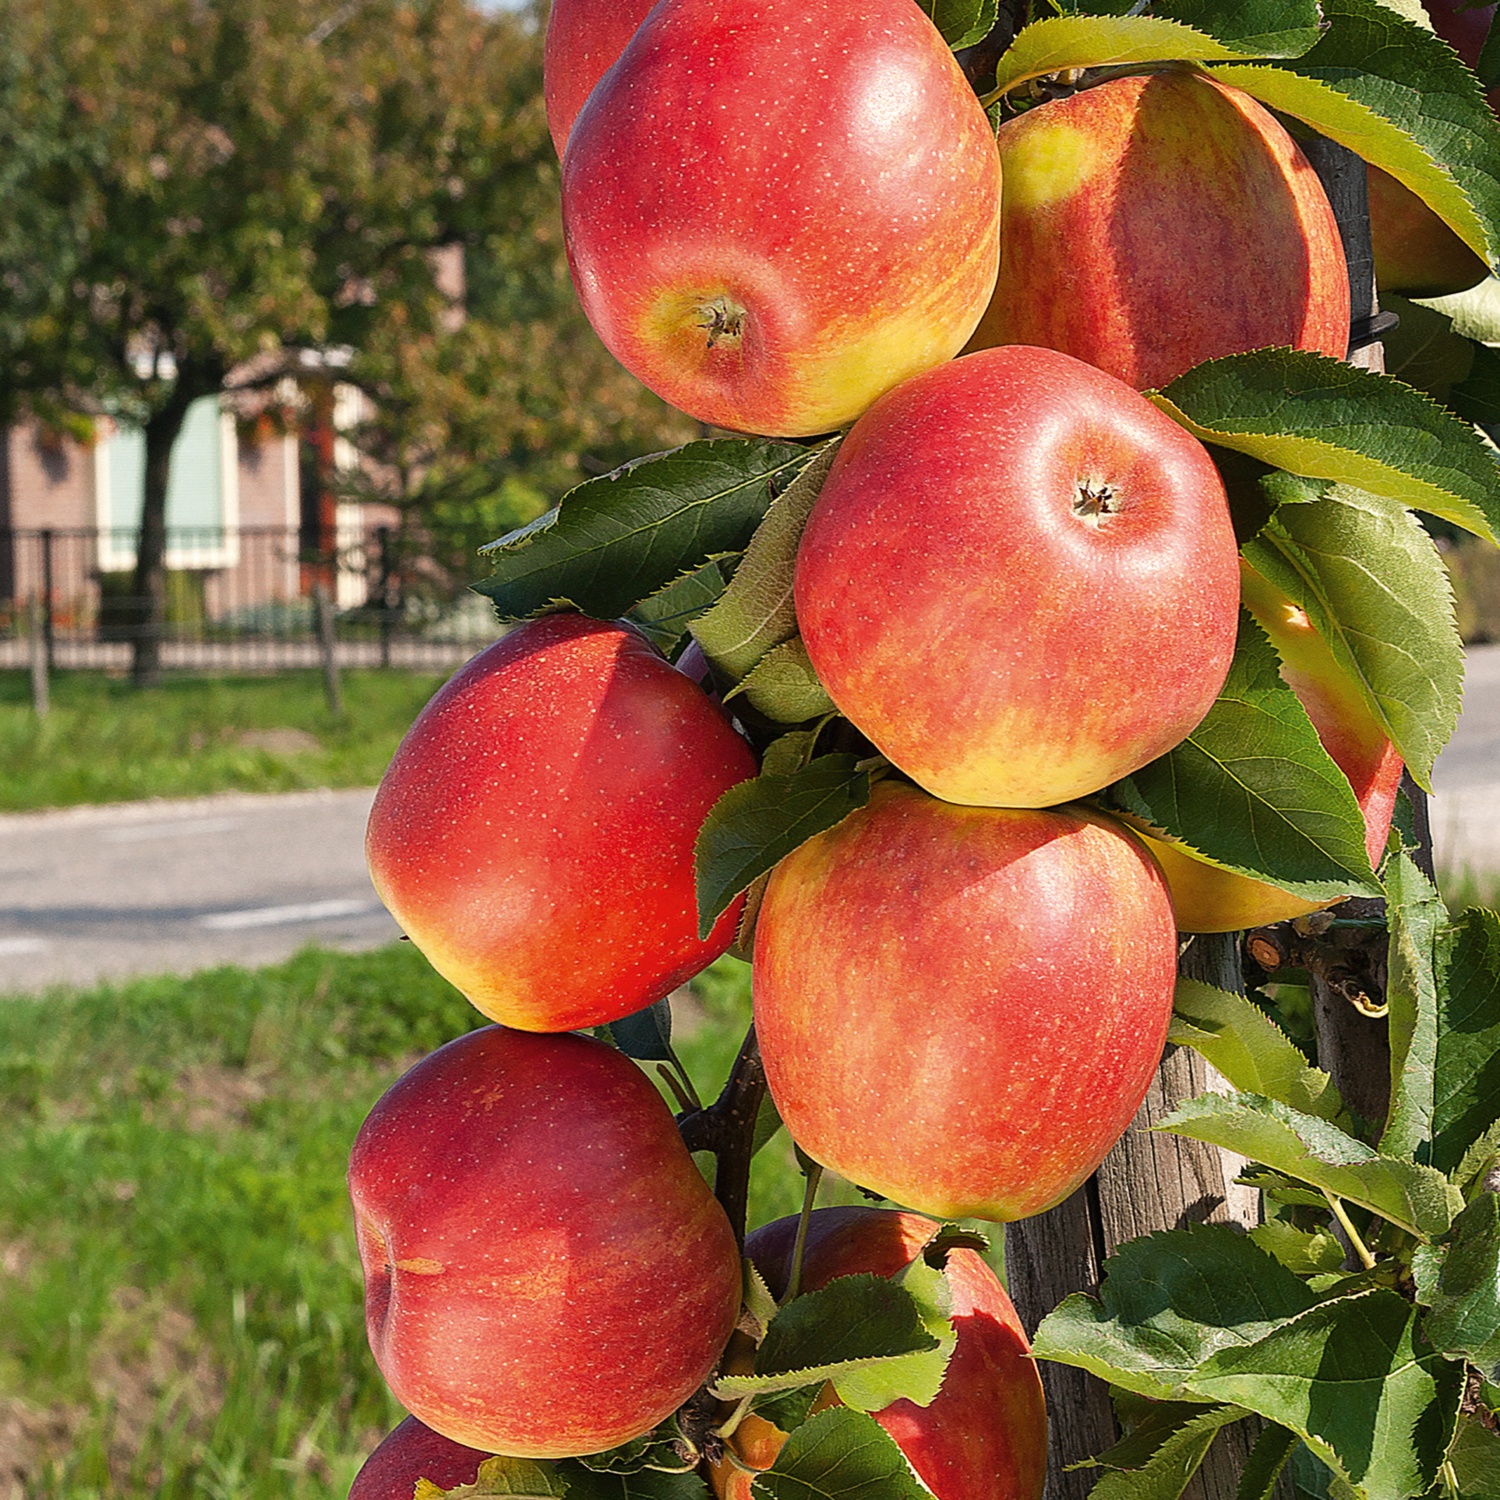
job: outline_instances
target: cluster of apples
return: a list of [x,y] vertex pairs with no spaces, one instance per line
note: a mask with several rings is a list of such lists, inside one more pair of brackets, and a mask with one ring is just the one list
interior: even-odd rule
[[[1304,618],[1239,562],[1223,484],[1207,450],[1141,394],[1207,358],[1275,344],[1345,354],[1350,296],[1338,230],[1316,177],[1278,121],[1245,95],[1183,68],[1097,84],[992,128],[944,40],[914,0],[555,0],[546,79],[573,274],[587,315],[622,363],[684,412],[736,432],[806,438],[851,424],[814,505],[797,556],[794,605],[807,656],[839,711],[889,766],[866,806],[784,858],[766,885],[753,933],[756,1026],[772,1097],[793,1138],[815,1160],[919,1213],[874,1209],[813,1214],[799,1284],[900,1271],[933,1236],[929,1215],[1011,1221],[1057,1204],[1095,1168],[1137,1109],[1160,1055],[1171,1010],[1178,930],[1229,929],[1308,908],[1079,803],[1180,743],[1215,702],[1234,652],[1242,595],[1366,807],[1372,850],[1383,846],[1401,764]],[[744,915],[741,900],[698,937],[693,840],[718,798],[758,769],[752,749],[720,702],[628,625],[559,612],[524,624],[469,663],[426,707],[393,759],[371,814],[367,852],[378,893],[435,966],[495,1022],[424,1058],[379,1102],[359,1134],[350,1168],[373,1352],[413,1418],[365,1466],[357,1500],[408,1500],[415,1478],[465,1483],[485,1453],[551,1458],[594,1454],[650,1432],[731,1359],[743,1279],[736,1239],[655,1088],[623,1054],[577,1033],[648,1007],[726,951]],[[947,1257],[959,1342],[938,1400],[876,1414],[937,1500],[1034,1500],[1042,1488],[1046,1419],[1023,1333],[1000,1284],[971,1251]],[[711,1474],[717,1494],[746,1500],[787,1434],[746,1416]],[[746,1249],[776,1293],[788,1282],[794,1220],[752,1234]]]

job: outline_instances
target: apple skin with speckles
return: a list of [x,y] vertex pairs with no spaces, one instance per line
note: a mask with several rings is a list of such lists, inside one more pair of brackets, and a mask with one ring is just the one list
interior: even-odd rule
[[411,1500],[418,1480],[424,1479],[444,1490],[475,1482],[479,1466],[492,1455],[457,1443],[439,1434],[410,1415],[386,1436],[360,1469],[349,1492],[348,1500]]
[[783,436],[812,435],[844,426],[903,378],[952,358],[973,331],[988,301],[997,271],[1000,171],[992,128],[941,34],[912,0],[874,0],[856,7],[829,0],[659,0],[574,120],[563,163],[562,205],[569,260],[583,311],[613,355],[657,394],[700,421],[743,432]]
[[530,1031],[566,1031],[616,1020],[660,999],[726,951],[736,929],[738,907],[724,914],[706,941],[698,939],[693,844],[703,819],[724,790],[756,773],[755,757],[719,706],[632,628],[559,613],[522,625],[467,663],[424,708],[395,754],[374,800],[365,843],[371,877],[380,897],[435,968],[492,1020]]
[[1037,344],[1070,353],[1140,389],[1158,388],[1205,359],[1271,346],[1292,346],[1344,358],[1349,336],[1350,298],[1344,253],[1331,207],[1315,173],[1285,129],[1251,96],[1196,74],[1169,71],[1114,79],[1036,108],[1002,126],[998,134],[1004,181],[1001,268],[994,297],[969,348],[1008,344]]
[[455,1442],[490,1452],[551,1458],[598,1452],[639,1436],[675,1410],[705,1380],[733,1330],[742,1290],[740,1263],[731,1226],[682,1143],[670,1111],[644,1073],[623,1054],[590,1038],[487,1027],[458,1038],[416,1064],[378,1101],[358,1133],[351,1155],[349,1183],[366,1286],[366,1330],[378,1365],[398,1400],[425,1424]]
[[553,0],[548,15],[544,49],[544,98],[550,134],[559,158],[563,156],[573,123],[600,78],[616,60],[656,0]]
[[1054,350],[1010,346],[969,355],[912,379],[877,403],[846,437],[810,515],[795,565],[795,603],[804,646],[834,704],[897,766],[935,796],[970,805],[1043,807],[1089,795],[1169,750],[1196,727],[1222,687],[1233,653],[1239,617],[1237,551],[1223,485],[1204,446],[1135,390]]
[[[1242,560],[1243,602],[1279,653],[1281,678],[1293,689],[1311,719],[1325,750],[1349,781],[1366,824],[1366,853],[1376,869],[1386,847],[1404,766],[1399,753],[1326,642],[1304,612],[1248,563]],[[1240,931],[1296,918],[1337,903],[1312,901],[1272,885],[1212,866],[1182,845],[1151,835],[1156,830],[1142,830],[1142,836],[1162,867],[1172,894],[1179,929],[1186,932]]]
[[[998,1276],[973,1249],[961,1248],[948,1252],[945,1267],[953,1294],[951,1317],[957,1339],[940,1392],[926,1408],[904,1399],[874,1414],[937,1500],[1040,1500],[1046,1471],[1047,1424],[1042,1385],[1019,1318]],[[912,1213],[858,1206],[816,1210],[809,1220],[801,1284],[803,1291],[816,1291],[838,1277],[859,1274],[893,1277],[921,1254],[940,1227],[934,1221]],[[744,1248],[775,1296],[784,1295],[789,1276],[798,1221],[794,1215],[761,1227],[750,1236]],[[753,1419],[748,1433],[743,1422],[730,1445],[741,1462],[755,1469],[771,1466],[786,1436],[765,1419]],[[720,1500],[754,1500],[753,1477],[727,1460],[715,1467],[711,1478]]]
[[796,850],[775,868],[758,915],[754,952],[755,1021],[772,1098],[794,1139],[822,1165],[907,1207],[944,1218],[972,1216],[1005,1222],[1039,1213],[1061,1201],[1091,1173],[1132,1119],[1158,1066],[1172,1007],[1178,940],[1162,873],[1139,840],[1105,815],[1080,807],[1028,810],[961,807],[939,801],[909,785],[886,780],[874,787],[869,804]]

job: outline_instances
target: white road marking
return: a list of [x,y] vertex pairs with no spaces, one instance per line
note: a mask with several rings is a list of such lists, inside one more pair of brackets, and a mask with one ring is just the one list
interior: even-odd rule
[[0,956],[16,956],[41,952],[50,947],[49,941],[39,937],[19,936],[15,937],[0,937]]
[[360,899],[334,899],[320,901],[216,913],[198,918],[198,925],[213,930],[235,930],[368,914],[380,910],[379,903]]
[[132,843],[195,835],[218,834],[234,830],[242,826],[241,819],[220,818],[188,820],[179,822],[130,825],[103,831],[98,836],[101,843]]

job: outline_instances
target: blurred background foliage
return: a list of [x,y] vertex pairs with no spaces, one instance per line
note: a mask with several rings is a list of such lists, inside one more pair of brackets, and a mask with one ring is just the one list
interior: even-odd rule
[[541,95],[543,8],[480,9],[464,0],[0,0],[0,200],[0,423],[29,412],[85,438],[101,413],[123,416],[167,440],[192,398],[227,390],[265,421],[297,423],[316,415],[336,382],[356,385],[370,398],[349,437],[368,460],[349,471],[347,497],[395,504],[442,561],[533,516],[575,480],[690,437],[697,428],[649,394],[609,358],[577,309],[569,283],[557,205],[559,166],[549,142]]

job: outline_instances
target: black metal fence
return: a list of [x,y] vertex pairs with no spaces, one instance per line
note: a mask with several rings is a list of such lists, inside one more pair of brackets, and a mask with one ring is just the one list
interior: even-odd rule
[[296,527],[178,528],[168,530],[165,625],[148,627],[143,602],[134,592],[135,532],[97,528],[0,530],[0,667],[24,668],[40,653],[47,667],[126,671],[134,643],[147,628],[160,633],[162,665],[169,669],[218,672],[263,671],[319,666],[321,611],[330,611],[338,665],[437,668],[460,662],[500,633],[487,602],[422,560],[419,550],[390,528],[341,523],[315,548]]

